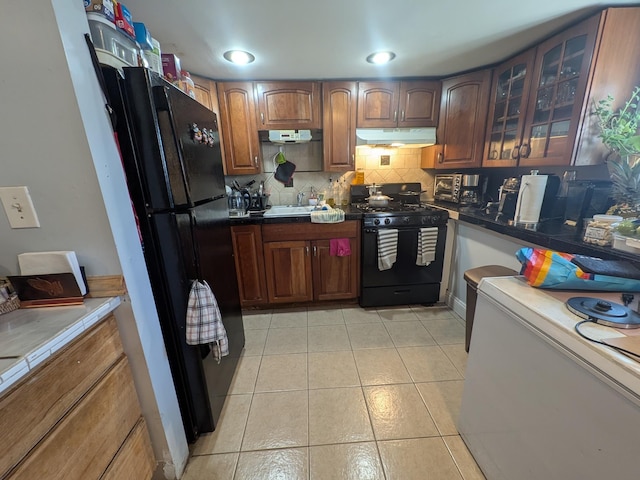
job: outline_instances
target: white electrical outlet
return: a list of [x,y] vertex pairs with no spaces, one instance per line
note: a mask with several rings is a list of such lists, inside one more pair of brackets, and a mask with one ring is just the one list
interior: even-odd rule
[[10,224],[11,228],[32,228],[41,227],[31,198],[27,186],[21,186],[19,187],[0,187],[0,199],[2,203]]

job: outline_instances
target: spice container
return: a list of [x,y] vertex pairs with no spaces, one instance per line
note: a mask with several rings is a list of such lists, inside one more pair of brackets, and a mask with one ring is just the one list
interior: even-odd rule
[[623,220],[623,217],[612,215],[594,215],[593,218],[587,220],[585,224],[585,228],[583,240],[584,242],[601,246],[611,246],[613,241],[613,237],[615,229],[615,224]]

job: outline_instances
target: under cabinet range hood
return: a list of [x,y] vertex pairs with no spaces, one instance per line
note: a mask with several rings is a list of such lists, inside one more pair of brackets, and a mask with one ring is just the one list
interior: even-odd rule
[[415,148],[432,145],[436,143],[436,127],[429,127],[427,128],[376,128],[356,129],[356,145],[359,146],[363,145],[393,147],[406,147]]
[[269,142],[277,144],[304,143],[310,142],[313,138],[310,130],[268,130],[268,138]]

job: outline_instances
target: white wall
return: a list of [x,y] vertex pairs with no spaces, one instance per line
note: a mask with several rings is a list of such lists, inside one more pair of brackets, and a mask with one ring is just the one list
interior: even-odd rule
[[464,274],[466,270],[486,265],[500,265],[520,271],[521,265],[515,257],[515,252],[522,247],[534,245],[496,233],[474,225],[456,220],[454,227],[455,232],[449,231],[448,234],[454,234],[454,248],[450,268],[451,272],[449,281],[447,302],[457,314],[464,318],[466,309],[466,283],[464,279]]
[[0,276],[18,272],[16,255],[26,251],[75,250],[88,275],[124,274],[129,294],[116,313],[125,350],[129,358],[142,408],[149,428],[156,457],[163,465],[165,478],[175,478],[181,475],[188,457],[188,450],[161,334],[119,157],[83,35],[89,29],[81,1],[53,0],[42,2],[26,2],[19,0],[3,0],[0,21],[0,55],[4,66],[0,81],[0,186],[28,185],[42,226],[36,229],[11,230],[4,213],[0,213]]

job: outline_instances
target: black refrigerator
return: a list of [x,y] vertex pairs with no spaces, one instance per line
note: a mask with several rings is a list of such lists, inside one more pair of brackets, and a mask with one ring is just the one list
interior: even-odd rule
[[[116,69],[104,66],[102,70],[109,102],[115,113],[117,139],[120,148],[130,196],[137,217],[145,259],[188,442],[193,442],[201,433],[213,431],[218,419],[244,344],[244,332],[237,284],[216,115],[150,70],[136,67],[124,68],[124,76]],[[185,334],[188,296],[193,280],[206,280],[215,295],[229,341],[229,355],[216,362],[208,345],[194,346],[187,344]]]

